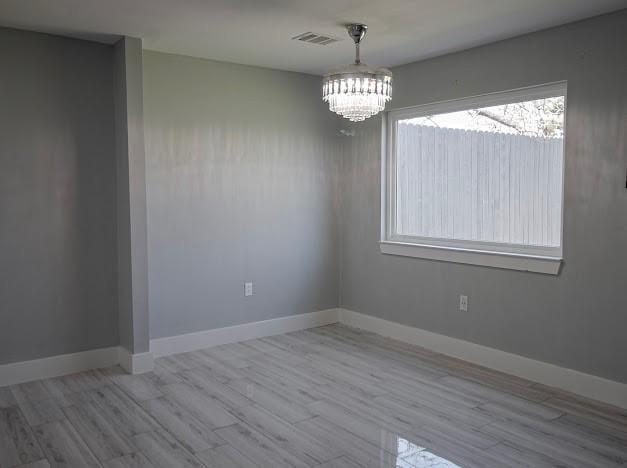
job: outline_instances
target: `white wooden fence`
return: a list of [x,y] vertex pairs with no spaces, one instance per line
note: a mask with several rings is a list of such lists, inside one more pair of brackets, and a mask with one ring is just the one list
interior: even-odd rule
[[517,135],[441,128],[399,122],[397,129],[397,233],[405,235],[544,246],[560,246],[562,185],[563,143],[562,138],[540,138]]

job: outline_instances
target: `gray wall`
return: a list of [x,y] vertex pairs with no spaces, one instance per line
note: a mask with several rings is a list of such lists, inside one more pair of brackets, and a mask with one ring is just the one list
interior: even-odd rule
[[[424,103],[568,79],[568,104],[566,128],[564,264],[559,277],[384,255],[379,252],[380,212],[380,119],[355,126],[357,135],[344,145],[342,189],[342,307],[627,383],[627,308],[624,295],[627,284],[627,193],[624,174],[627,166],[627,11],[393,69],[395,92],[392,109]],[[469,295],[469,313],[458,312],[458,296],[462,293]]]
[[140,353],[149,351],[149,327],[147,249],[146,182],[143,107],[142,42],[137,38],[123,37],[114,46],[114,81],[117,189],[118,291],[118,307],[120,344],[132,353]]
[[[339,170],[335,120],[322,104],[318,77],[157,53],[144,52],[144,102],[147,180],[149,291],[151,338],[161,337],[337,307],[339,298],[339,269],[337,211],[337,179]],[[254,281],[256,295],[244,298],[244,281]]]
[[118,345],[117,314],[115,171],[112,78],[112,47],[92,43],[0,28],[0,363],[4,363],[109,346]]

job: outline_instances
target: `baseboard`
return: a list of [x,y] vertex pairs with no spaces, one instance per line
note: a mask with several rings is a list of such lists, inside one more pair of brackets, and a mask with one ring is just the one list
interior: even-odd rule
[[164,356],[201,349],[214,346],[270,336],[326,325],[338,322],[338,308],[260,321],[174,336],[154,339],[150,340],[150,349],[155,357]]
[[486,367],[574,393],[623,408],[627,408],[627,384],[618,382],[540,361],[535,360],[451,337],[344,309],[339,309],[339,321],[349,326],[372,332],[407,343],[416,345]]
[[152,352],[147,352],[135,354],[130,353],[125,347],[119,346],[119,365],[130,374],[139,374],[152,371],[154,367],[154,358]]
[[249,323],[182,335],[150,340],[151,352],[133,354],[123,347],[112,347],[92,350],[0,365],[0,387],[36,380],[61,376],[97,368],[111,367],[120,364],[128,373],[135,374],[152,371],[154,364],[154,358],[219,345],[290,332],[338,322],[338,308]]
[[627,409],[627,384],[621,383],[536,360],[413,327],[344,309],[329,309],[321,311],[255,322],[164,338],[150,340],[151,352],[132,354],[122,347],[112,347],[0,365],[0,387],[41,379],[60,376],[97,368],[109,367],[119,364],[130,373],[141,373],[153,370],[154,358],[219,345],[291,332],[338,322],[412,344],[503,372],[621,407]]
[[0,387],[10,385],[41,379],[50,378],[79,372],[90,369],[108,367],[113,366],[119,363],[119,351],[118,347],[110,347],[54,356],[38,359],[18,362],[0,365]]

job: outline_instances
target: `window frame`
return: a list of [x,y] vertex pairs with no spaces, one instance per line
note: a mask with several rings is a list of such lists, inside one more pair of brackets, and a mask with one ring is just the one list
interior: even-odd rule
[[551,274],[558,274],[563,259],[564,217],[564,179],[566,131],[563,138],[561,186],[560,244],[558,247],[449,239],[402,235],[395,233],[396,219],[396,140],[393,133],[399,120],[511,103],[551,97],[564,96],[564,126],[566,130],[567,96],[567,81],[561,81],[548,84],[431,103],[388,111],[382,120],[381,199],[381,227],[380,248],[382,253],[429,259]]

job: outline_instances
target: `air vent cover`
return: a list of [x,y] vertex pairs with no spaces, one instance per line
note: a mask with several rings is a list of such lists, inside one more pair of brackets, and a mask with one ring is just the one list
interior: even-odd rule
[[317,33],[311,32],[306,32],[293,37],[292,39],[313,44],[322,45],[327,45],[338,41],[340,40],[329,36]]

